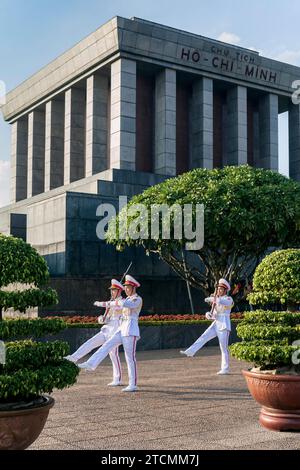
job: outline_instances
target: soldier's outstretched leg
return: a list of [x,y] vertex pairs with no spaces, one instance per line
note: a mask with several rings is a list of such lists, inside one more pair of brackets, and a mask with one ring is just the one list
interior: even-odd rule
[[90,357],[88,361],[85,362],[77,365],[79,367],[87,370],[94,371],[97,367],[105,358],[108,354],[121,344],[122,344],[122,340],[121,333],[118,331],[109,339]]
[[217,333],[216,328],[214,322],[189,348],[183,351],[179,351],[183,354],[190,357],[194,356],[198,350],[202,348],[206,343],[217,336]]
[[75,363],[94,349],[99,347],[105,343],[106,339],[104,333],[100,331],[100,332],[81,345],[74,353],[65,357],[68,360]]

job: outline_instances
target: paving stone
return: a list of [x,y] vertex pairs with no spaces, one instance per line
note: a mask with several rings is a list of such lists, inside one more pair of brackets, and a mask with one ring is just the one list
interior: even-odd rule
[[[111,367],[108,360],[93,373],[81,372],[76,385],[64,391],[56,391],[53,395],[56,401],[43,432],[30,449],[87,449],[134,450],[143,449],[156,450],[244,449],[299,449],[299,436],[295,433],[278,433],[267,431],[259,425],[258,418],[260,408],[250,395],[240,370],[247,365],[232,359],[232,374],[222,377],[216,375],[219,361],[219,347],[209,347],[192,359],[182,357],[177,350],[142,351],[137,353],[140,392],[133,394],[123,394],[120,387],[110,389],[107,385],[111,378]],[[120,358],[124,364],[124,353]]]

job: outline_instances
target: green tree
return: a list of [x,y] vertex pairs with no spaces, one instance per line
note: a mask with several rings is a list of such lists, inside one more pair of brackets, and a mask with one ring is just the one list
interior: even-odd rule
[[[6,309],[13,308],[22,312],[25,312],[27,308],[52,305],[58,302],[56,291],[46,286],[49,280],[49,270],[46,262],[33,247],[21,239],[0,234],[0,319],[2,319],[2,309]],[[31,288],[24,290],[8,291],[2,289],[13,283],[30,284]]]
[[[230,166],[223,169],[197,169],[149,188],[139,195],[132,198],[127,207],[123,208],[115,220],[110,221],[106,239],[120,250],[128,246],[143,246],[147,253],[155,253],[193,286],[202,290],[207,294],[211,293],[219,277],[225,277],[232,283],[242,279],[250,280],[257,265],[269,248],[279,248],[298,247],[300,243],[300,184],[270,170],[258,169],[246,165],[242,166]],[[151,205],[156,204],[178,205],[191,204],[204,204],[204,246],[199,250],[190,251],[185,264],[183,260],[182,250],[188,240],[184,236],[181,241],[174,238],[174,216],[171,220],[171,240],[164,240],[161,231],[158,238],[134,239],[128,235],[124,240],[121,235],[121,228],[130,224],[137,215],[127,215],[127,211],[135,204],[143,204],[147,207],[149,221],[148,232],[151,233],[150,219]],[[194,224],[196,216],[193,212]],[[115,232],[115,221],[117,228]]]

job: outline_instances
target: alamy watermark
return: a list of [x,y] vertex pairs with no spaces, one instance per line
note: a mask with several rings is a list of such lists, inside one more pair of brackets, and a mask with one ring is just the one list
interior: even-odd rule
[[160,239],[167,240],[185,240],[185,250],[200,250],[204,244],[204,204],[183,204],[185,205],[174,204],[170,206],[166,204],[154,204],[149,207],[143,204],[134,204],[127,206],[128,200],[126,196],[119,196],[119,203],[118,212],[121,213],[117,224],[116,218],[117,212],[114,204],[104,203],[99,205],[96,212],[97,216],[103,218],[98,222],[96,230],[97,237],[103,241],[106,237],[107,228],[110,221],[110,235],[121,240],[129,238],[133,240],[143,239],[144,240],[148,239],[156,240]]
[[300,105],[300,80],[295,80],[292,84],[292,88],[296,90],[292,93],[292,97],[291,98],[294,105]]
[[292,362],[294,365],[298,365],[300,364],[300,340],[297,340],[292,343],[292,346],[299,346],[299,349],[293,352],[292,357]]
[[3,366],[6,362],[6,347],[4,342],[2,341],[0,341],[0,364],[3,364]]

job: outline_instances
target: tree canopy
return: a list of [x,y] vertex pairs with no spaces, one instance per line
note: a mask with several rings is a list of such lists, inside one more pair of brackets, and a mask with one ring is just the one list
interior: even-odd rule
[[[247,165],[242,166],[228,166],[222,169],[196,169],[147,189],[142,193],[133,197],[127,206],[121,210],[116,219],[110,221],[107,233],[107,241],[115,245],[118,250],[122,250],[129,246],[143,246],[148,253],[155,253],[175,270],[183,279],[187,279],[191,285],[208,293],[212,291],[218,279],[225,276],[232,284],[242,278],[252,279],[254,270],[269,248],[277,248],[300,247],[300,184],[278,173],[269,170],[257,169]],[[180,239],[176,239],[176,217],[171,216],[171,239],[164,239],[161,230],[157,239],[151,238],[151,207],[155,204],[166,204],[170,206],[177,204],[182,207],[186,204],[204,204],[204,246],[200,249],[190,251],[185,263],[182,254],[182,249],[189,240],[184,236]],[[129,210],[137,204],[143,204],[148,212],[148,238],[131,237],[130,233],[124,237],[120,232],[140,215]],[[193,224],[196,224],[196,213],[193,209]]]

